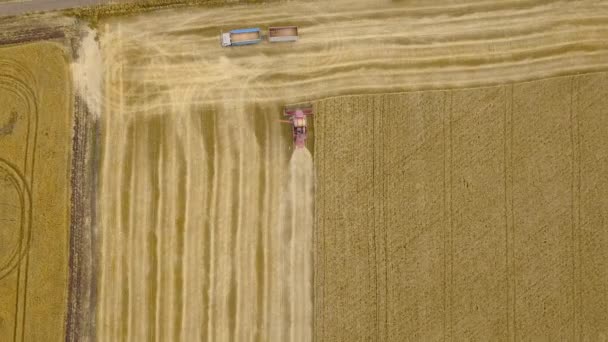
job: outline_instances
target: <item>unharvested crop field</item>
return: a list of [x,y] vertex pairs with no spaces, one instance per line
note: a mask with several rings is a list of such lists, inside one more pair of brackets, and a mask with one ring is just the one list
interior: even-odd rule
[[0,341],[19,341],[62,340],[64,335],[67,300],[69,231],[69,176],[71,137],[71,80],[64,50],[58,45],[50,43],[35,43],[26,45],[0,48]]
[[[317,250],[315,300],[316,338],[320,341],[369,340],[390,341],[419,340],[427,341],[446,340],[500,341],[535,340],[604,341],[608,336],[608,237],[605,218],[608,213],[608,119],[607,115],[608,76],[605,72],[498,86],[457,90],[411,92],[399,94],[338,97],[317,102],[315,169],[317,173],[316,218]],[[368,114],[347,122],[331,120],[332,116],[348,117],[359,109]],[[352,133],[367,137],[353,140]]]

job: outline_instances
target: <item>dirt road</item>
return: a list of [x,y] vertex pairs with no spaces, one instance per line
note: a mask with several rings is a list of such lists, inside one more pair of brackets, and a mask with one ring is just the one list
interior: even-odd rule
[[[608,67],[607,25],[608,5],[582,2],[574,9],[564,3],[524,2],[474,2],[432,6],[407,2],[387,2],[338,1],[198,9],[171,10],[127,18],[112,19],[99,23],[101,51],[106,68],[104,76],[105,96],[101,112],[104,133],[99,210],[100,271],[97,316],[97,338],[101,340],[153,340],[262,341],[311,340],[308,301],[311,295],[312,277],[307,276],[312,262],[304,257],[313,251],[307,236],[308,222],[285,215],[284,184],[289,177],[289,131],[275,122],[283,104],[342,94],[383,92],[477,86],[599,70]],[[301,40],[295,44],[263,44],[238,48],[220,48],[219,30],[256,26],[264,27],[283,24],[300,25]],[[343,120],[362,120],[373,107],[325,110],[327,120],[339,131]],[[347,137],[352,143],[365,144],[369,127],[362,126]],[[348,158],[343,145],[335,146],[337,158]],[[338,177],[352,177],[355,171],[347,167]],[[335,118],[332,113],[349,113]]]

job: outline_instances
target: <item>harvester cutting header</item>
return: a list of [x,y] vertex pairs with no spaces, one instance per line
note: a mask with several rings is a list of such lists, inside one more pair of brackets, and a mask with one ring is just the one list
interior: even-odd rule
[[308,104],[307,105],[293,106],[289,106],[285,107],[283,112],[284,116],[289,118],[289,120],[281,120],[281,122],[288,123],[292,125],[293,136],[294,144],[296,148],[301,148],[305,147],[306,140],[307,136],[307,116],[313,115],[313,110],[312,105]]

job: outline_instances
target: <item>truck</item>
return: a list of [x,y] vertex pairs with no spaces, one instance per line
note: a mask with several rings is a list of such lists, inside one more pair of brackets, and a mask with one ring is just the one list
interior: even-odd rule
[[222,32],[221,35],[221,44],[223,47],[256,44],[262,41],[262,37],[261,32],[259,28],[247,28],[245,29],[238,29],[230,31],[226,33]]
[[298,30],[297,26],[286,26],[282,27],[269,27],[268,38],[269,42],[292,42],[298,40]]

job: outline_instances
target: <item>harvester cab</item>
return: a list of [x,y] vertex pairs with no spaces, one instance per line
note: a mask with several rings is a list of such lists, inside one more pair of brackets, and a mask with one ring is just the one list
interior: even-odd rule
[[288,106],[284,108],[284,115],[290,119],[282,121],[283,122],[292,124],[293,136],[294,144],[296,148],[300,148],[305,147],[306,140],[307,136],[307,116],[312,115],[313,111],[312,105],[308,104],[306,105],[292,106]]

